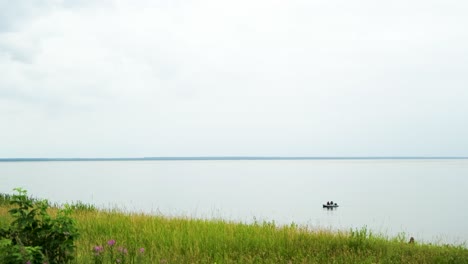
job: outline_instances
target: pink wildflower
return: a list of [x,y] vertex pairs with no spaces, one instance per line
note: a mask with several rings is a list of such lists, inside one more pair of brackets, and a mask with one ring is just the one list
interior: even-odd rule
[[128,253],[127,249],[123,247],[119,247],[118,250],[120,252],[123,254],[127,254]]
[[96,255],[98,255],[104,251],[104,250],[103,246],[95,246],[93,249]]

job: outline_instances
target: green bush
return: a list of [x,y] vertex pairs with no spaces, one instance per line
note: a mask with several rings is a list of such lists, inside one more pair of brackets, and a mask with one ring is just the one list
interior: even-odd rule
[[17,194],[12,195],[9,203],[15,207],[8,211],[14,220],[13,220],[9,226],[0,228],[0,263],[22,264],[27,263],[47,263],[51,264],[68,263],[74,259],[75,251],[74,241],[77,239],[79,234],[75,222],[70,216],[72,209],[66,205],[64,209],[59,209],[55,218],[52,218],[47,212],[49,205],[48,200],[34,200],[28,197],[26,191],[20,188],[16,188]]

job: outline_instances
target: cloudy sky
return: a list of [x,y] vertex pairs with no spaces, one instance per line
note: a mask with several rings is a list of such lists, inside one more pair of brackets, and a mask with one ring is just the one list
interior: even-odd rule
[[468,156],[468,2],[461,0],[400,0],[386,1],[364,0],[247,0],[225,1],[219,0],[103,1],[81,0],[0,0],[0,157],[111,157],[241,155],[282,156]]

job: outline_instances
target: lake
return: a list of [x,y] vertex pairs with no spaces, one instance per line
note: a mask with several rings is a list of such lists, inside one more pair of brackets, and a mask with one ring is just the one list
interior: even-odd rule
[[[123,210],[177,216],[204,218],[220,218],[228,220],[247,222],[260,221],[274,221],[278,224],[295,223],[313,228],[344,229],[367,227],[374,232],[392,237],[404,232],[406,237],[413,236],[418,241],[460,244],[468,240],[468,159],[359,159],[311,160],[176,160],[90,161],[4,162],[0,162],[0,192],[11,193],[13,188],[22,187],[28,190],[29,194],[55,202],[65,202],[80,201],[107,208],[117,207]],[[322,204],[330,200],[336,202],[341,206],[333,210],[322,209]]]

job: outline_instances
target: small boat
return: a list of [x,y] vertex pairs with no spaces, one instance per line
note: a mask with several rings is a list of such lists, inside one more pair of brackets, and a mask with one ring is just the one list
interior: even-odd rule
[[331,209],[339,207],[339,205],[335,203],[336,204],[332,204],[328,205],[327,204],[323,204],[323,208]]

